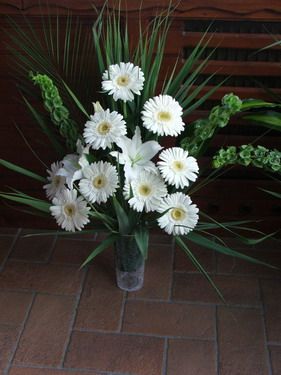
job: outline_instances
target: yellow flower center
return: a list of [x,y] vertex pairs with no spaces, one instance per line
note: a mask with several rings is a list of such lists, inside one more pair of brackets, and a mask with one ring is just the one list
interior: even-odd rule
[[184,219],[186,215],[185,211],[180,208],[175,208],[171,210],[171,216],[175,221],[179,221]]
[[54,186],[57,187],[60,185],[61,180],[61,176],[54,176],[53,181]]
[[105,135],[109,132],[111,128],[111,124],[105,121],[103,122],[102,122],[98,125],[97,129],[99,133],[99,134],[104,135]]
[[151,188],[147,185],[144,184],[140,186],[138,190],[140,195],[147,196],[151,193]]
[[179,172],[183,170],[184,168],[184,163],[180,161],[176,160],[178,161],[173,161],[172,165],[172,169],[176,172]]
[[163,122],[167,122],[171,120],[171,116],[170,112],[164,111],[160,111],[157,116],[158,120]]
[[76,209],[74,204],[66,204],[64,207],[64,211],[66,215],[70,217],[74,216]]
[[92,183],[95,188],[99,189],[103,188],[106,184],[106,180],[105,176],[101,175],[98,176],[94,178]]
[[128,86],[130,79],[128,75],[122,75],[118,77],[117,80],[117,84],[120,86]]

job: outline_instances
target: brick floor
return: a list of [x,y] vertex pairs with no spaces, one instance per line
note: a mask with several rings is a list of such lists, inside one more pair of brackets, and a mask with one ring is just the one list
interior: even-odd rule
[[[80,265],[104,236],[82,235],[61,238],[55,234],[26,238],[25,234],[35,232],[10,228],[0,228],[0,375],[281,375],[281,272],[261,266],[253,265],[190,245],[190,248],[207,270],[225,297],[227,306],[220,300],[203,277],[167,236],[153,235],[150,242],[150,254],[146,266],[145,283],[143,289],[137,292],[127,293],[116,288],[112,248],[103,253],[87,268],[79,270]],[[228,243],[241,251],[281,267],[281,243],[271,240],[264,244],[249,248],[239,245],[230,238]]]

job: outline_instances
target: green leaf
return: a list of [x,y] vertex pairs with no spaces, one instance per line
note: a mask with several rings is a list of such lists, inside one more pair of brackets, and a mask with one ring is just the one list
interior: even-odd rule
[[281,131],[281,114],[277,112],[273,111],[269,111],[267,112],[259,113],[255,114],[251,114],[244,116],[243,115],[243,119],[249,120],[257,123],[268,128],[276,130]]
[[144,259],[147,259],[148,252],[149,238],[149,231],[146,227],[142,226],[139,226],[139,227],[135,229],[134,233],[136,241]]
[[262,188],[258,188],[261,190],[279,199],[281,199],[281,194],[278,193],[273,191],[267,190]]
[[119,226],[119,230],[121,234],[129,234],[130,232],[131,226],[127,215],[125,211],[118,201],[114,195],[113,199],[113,203],[115,210]]
[[210,249],[226,255],[236,257],[256,264],[260,264],[271,268],[276,269],[277,267],[271,265],[254,258],[253,258],[242,253],[236,251],[212,241],[194,232],[192,232],[188,234],[187,239],[199,245]]
[[61,145],[56,138],[55,132],[51,130],[51,129],[45,122],[43,118],[38,112],[22,94],[22,96],[24,101],[34,118],[42,130],[44,134],[46,134],[52,145],[58,154],[58,155],[62,155],[66,154],[64,149]]
[[90,254],[80,267],[80,269],[82,268],[91,261],[99,254],[106,249],[115,242],[115,241],[118,236],[114,234],[110,234],[105,240],[103,240],[101,244],[96,247],[94,251]]
[[66,83],[63,80],[63,83],[66,89],[70,96],[73,100],[82,113],[84,113],[88,119],[89,117],[90,119],[90,115],[87,112],[83,105],[82,104],[78,99],[76,96]]
[[16,194],[10,193],[0,193],[0,197],[19,203],[27,205],[37,209],[38,210],[43,212],[50,213],[50,208],[51,204],[41,200],[33,198],[27,198],[24,196],[20,196]]
[[281,105],[276,103],[265,102],[265,101],[257,99],[244,99],[242,103],[241,110],[242,111],[247,111],[251,109],[261,108],[266,107],[270,107],[272,108],[277,107],[281,107]]
[[186,244],[180,237],[176,236],[175,238],[176,242],[182,249],[187,255],[193,264],[198,270],[207,280],[210,284],[215,290],[224,303],[226,303],[224,298],[222,294],[213,281],[207,272],[200,263],[194,255],[187,246]]
[[214,223],[204,222],[200,221],[197,226],[196,228],[204,230],[212,229],[216,229],[221,228],[221,225],[225,226],[223,227],[227,227],[231,228],[234,227],[234,228],[243,224],[246,224],[254,222],[250,220],[242,220],[240,221],[235,221],[219,223],[220,224]]
[[21,167],[17,165],[2,159],[0,159],[0,164],[7,168],[16,172],[27,176],[41,182],[46,182],[46,179],[39,175],[33,172]]

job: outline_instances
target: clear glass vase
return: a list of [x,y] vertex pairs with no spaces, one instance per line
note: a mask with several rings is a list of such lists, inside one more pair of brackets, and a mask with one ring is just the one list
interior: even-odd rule
[[120,235],[118,239],[115,242],[115,259],[116,279],[118,287],[123,290],[128,291],[136,291],[142,288],[144,279],[144,268],[145,262],[143,257],[139,249],[134,236],[128,235]]

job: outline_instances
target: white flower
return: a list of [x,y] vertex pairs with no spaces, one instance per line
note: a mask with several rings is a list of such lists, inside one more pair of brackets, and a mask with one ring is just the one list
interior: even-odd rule
[[91,164],[83,170],[84,178],[80,180],[79,186],[81,194],[91,202],[93,203],[96,202],[99,204],[107,201],[108,197],[112,196],[116,190],[118,186],[118,174],[116,168],[108,162],[99,161],[99,162]]
[[65,187],[65,183],[66,181],[65,177],[57,174],[60,169],[62,166],[61,162],[55,162],[51,164],[51,169],[46,171],[49,175],[46,179],[50,182],[42,187],[46,190],[46,194],[49,199],[53,199],[56,196],[60,194]]
[[90,116],[90,121],[86,121],[85,128],[83,135],[86,142],[88,144],[94,149],[98,150],[100,148],[105,149],[108,147],[110,147],[113,142],[115,143],[121,136],[126,135],[127,131],[126,127],[125,122],[122,115],[118,114],[116,111],[110,112],[110,109],[97,111],[93,116]]
[[69,154],[64,157],[62,161],[62,167],[59,169],[58,174],[65,177],[67,185],[71,190],[73,187],[73,183],[76,181],[81,179],[83,175],[83,168],[89,165],[89,163],[86,156],[89,152],[89,146],[84,147],[79,139],[77,142],[77,154]]
[[183,112],[182,108],[179,104],[175,99],[168,95],[160,95],[150,99],[144,104],[144,108],[142,114],[143,126],[154,133],[163,136],[163,135],[176,136],[181,133],[184,129],[184,123],[182,119]]
[[168,196],[163,199],[160,207],[158,211],[161,213],[165,213],[158,219],[159,226],[163,229],[169,234],[178,235],[183,235],[188,233],[193,230],[196,225],[198,221],[198,214],[199,210],[195,204],[193,204],[189,196],[183,194],[183,193],[178,192]]
[[125,136],[121,137],[120,138],[117,144],[122,150],[122,153],[118,152],[111,152],[110,154],[116,158],[120,164],[124,164],[125,177],[128,182],[137,177],[138,173],[142,170],[146,170],[148,171],[158,173],[155,164],[151,160],[162,148],[157,141],[150,141],[142,143],[141,135],[139,127],[136,127],[135,133],[132,140]]
[[[135,210],[139,212],[143,211],[144,208],[146,212],[155,211],[159,208],[162,198],[167,195],[167,189],[165,183],[159,175],[145,171],[142,171],[137,177],[136,179],[132,180],[130,184],[129,183],[125,184],[124,190],[124,194],[127,199],[129,199],[128,204]],[[131,193],[133,196],[129,197]]]
[[136,66],[129,62],[127,63],[121,62],[120,64],[110,65],[108,70],[105,71],[102,76],[102,89],[112,95],[114,100],[116,101],[119,99],[123,100],[124,102],[128,101],[132,101],[134,98],[134,94],[140,95],[140,92],[143,88],[144,79],[144,75],[140,68]]
[[188,152],[179,147],[174,147],[165,150],[160,153],[159,158],[160,160],[157,164],[163,178],[167,182],[171,185],[173,185],[177,188],[183,188],[189,185],[189,181],[195,181],[197,177],[197,173],[199,172],[199,168],[196,160],[194,157],[188,156]]
[[55,197],[52,202],[54,204],[50,208],[51,213],[55,218],[57,222],[61,227],[67,231],[75,232],[75,229],[81,230],[89,221],[88,214],[90,209],[87,205],[87,203],[80,195],[77,199],[77,191],[65,188],[59,197]]

